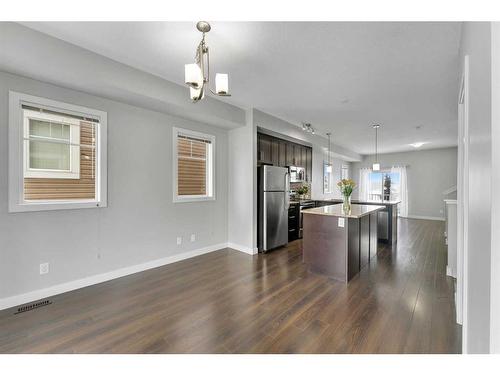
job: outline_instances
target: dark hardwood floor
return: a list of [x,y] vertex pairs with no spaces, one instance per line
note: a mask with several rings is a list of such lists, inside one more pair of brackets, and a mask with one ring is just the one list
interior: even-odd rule
[[267,254],[252,257],[230,249],[226,249],[54,297],[51,305],[16,315],[9,310],[0,314],[0,353],[459,353],[461,349],[461,329],[455,322],[453,279],[446,276],[446,250],[443,237],[444,223],[433,221],[400,219],[397,246],[379,245],[378,255],[347,285],[307,272],[301,260],[301,241],[296,241],[283,248]]

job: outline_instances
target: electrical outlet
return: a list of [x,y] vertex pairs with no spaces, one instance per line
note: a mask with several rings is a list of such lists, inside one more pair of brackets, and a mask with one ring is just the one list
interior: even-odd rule
[[345,227],[345,219],[343,218],[338,218],[338,227],[343,227],[341,228]]
[[191,242],[195,242],[196,238],[195,234],[191,234],[190,239]]
[[39,267],[40,276],[41,275],[49,273],[49,263],[41,263]]
[[181,245],[182,243],[182,237],[177,237],[177,245]]

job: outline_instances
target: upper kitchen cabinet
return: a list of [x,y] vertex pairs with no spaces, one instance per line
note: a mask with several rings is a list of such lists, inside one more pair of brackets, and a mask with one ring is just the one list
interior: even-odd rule
[[308,147],[306,149],[306,167],[305,165],[306,171],[306,178],[308,182],[311,182],[312,180],[312,148]]
[[294,155],[295,161],[294,165],[299,167],[303,167],[302,158],[302,149],[304,146],[298,144],[294,144]]
[[288,165],[287,162],[287,143],[289,142],[282,140],[278,140],[279,145],[278,150],[278,165],[282,167],[284,167]]
[[272,151],[272,137],[271,137],[267,135],[258,133],[258,150],[257,154],[258,162],[265,164],[273,164]]
[[272,138],[271,141],[271,154],[272,164],[275,166],[280,166],[279,161],[279,140],[276,138]]
[[262,133],[258,133],[258,163],[284,167],[289,166],[295,166],[305,168],[307,181],[311,183],[312,177],[312,148],[307,146],[285,140]]
[[286,145],[286,165],[288,166],[295,165],[295,159],[294,148],[294,144],[290,142],[287,142]]

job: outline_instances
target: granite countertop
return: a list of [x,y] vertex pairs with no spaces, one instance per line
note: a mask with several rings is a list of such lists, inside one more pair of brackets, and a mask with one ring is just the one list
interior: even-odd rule
[[314,208],[306,209],[301,212],[304,214],[311,214],[320,215],[341,217],[350,218],[360,218],[364,216],[383,209],[386,207],[384,206],[372,205],[352,204],[351,209],[349,213],[344,213],[342,205],[336,204],[337,205],[332,205]]
[[[399,200],[385,201],[373,200],[369,200],[363,201],[356,199],[352,199],[351,202],[353,204],[365,204],[363,203],[370,204],[390,205],[394,205],[402,202]],[[333,199],[313,199],[316,201],[330,202],[341,203],[343,200],[339,198],[335,198]]]

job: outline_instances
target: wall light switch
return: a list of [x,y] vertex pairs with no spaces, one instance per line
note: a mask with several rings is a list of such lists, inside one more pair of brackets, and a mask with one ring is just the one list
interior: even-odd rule
[[196,238],[195,234],[191,234],[190,239],[191,242],[195,242]]
[[338,218],[338,227],[343,227],[341,228],[345,227],[345,218]]
[[43,263],[39,265],[39,271],[40,275],[46,274],[49,273],[49,263]]
[[177,237],[177,245],[181,245],[182,243],[182,237]]

